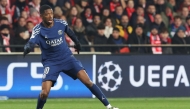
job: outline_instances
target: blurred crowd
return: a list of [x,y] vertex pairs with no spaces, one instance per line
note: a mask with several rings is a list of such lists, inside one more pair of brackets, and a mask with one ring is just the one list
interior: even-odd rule
[[[168,44],[190,44],[190,0],[0,0],[0,45],[6,45],[4,46],[15,45],[24,45],[29,39],[31,35],[32,30],[34,26],[42,21],[40,17],[39,10],[40,6],[46,4],[52,7],[54,11],[54,17],[60,19],[66,20],[73,31],[74,31],[82,45],[108,45],[106,44],[113,45],[113,47],[83,47],[81,51],[90,52],[101,52],[124,53],[138,53],[145,54],[149,53],[154,54],[190,54],[190,47],[132,47],[116,46],[123,44],[138,44],[136,45],[145,44],[157,45]],[[23,52],[23,47],[16,48],[8,47],[3,47],[5,48],[0,48],[0,52]],[[74,45],[71,39],[65,34],[67,43],[70,45]],[[38,49],[34,49],[34,52],[38,51]]]

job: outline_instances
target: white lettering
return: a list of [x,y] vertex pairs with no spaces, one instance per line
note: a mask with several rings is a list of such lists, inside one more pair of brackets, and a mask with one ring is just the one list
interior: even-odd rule
[[129,69],[130,75],[129,73],[130,77],[129,75],[130,78],[129,79],[131,84],[135,87],[139,87],[143,85],[145,78],[145,66],[141,66],[140,69],[140,76],[138,77],[140,77],[139,81],[135,81],[134,76],[135,75],[134,72],[134,66],[130,66]]
[[153,71],[159,71],[160,70],[160,66],[156,65],[150,65],[152,66],[148,66],[148,82],[150,86],[155,87],[159,87],[160,86],[160,82],[156,81],[158,82],[154,82],[153,79],[159,79],[160,77],[160,75],[158,74],[153,74]]
[[164,67],[162,73],[163,73],[162,76],[162,86],[165,87],[167,86],[167,79],[170,79],[168,78],[173,79],[174,78],[174,74],[168,74],[167,71],[171,71],[172,70],[173,71],[174,70],[174,66],[172,65],[168,65]]
[[63,43],[62,37],[58,38],[60,39],[47,40],[46,43],[47,44],[51,46],[56,46],[61,44],[62,43]]
[[186,87],[189,87],[189,80],[188,80],[186,72],[184,66],[181,65],[179,68],[178,72],[174,86],[177,87],[179,86],[179,83],[184,83]]
[[0,86],[0,91],[8,91],[12,88],[13,84],[13,77],[14,69],[18,67],[20,68],[21,67],[27,67],[28,65],[29,64],[22,62],[24,63],[20,63],[16,62],[17,63],[13,63],[9,64],[8,68],[7,69],[7,84],[4,86]]

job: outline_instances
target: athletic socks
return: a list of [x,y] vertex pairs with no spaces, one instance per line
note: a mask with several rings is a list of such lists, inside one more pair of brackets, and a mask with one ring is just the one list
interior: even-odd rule
[[38,99],[37,105],[36,109],[42,109],[45,103],[46,103],[46,99],[44,100],[41,99],[39,94]]
[[103,93],[102,92],[97,85],[93,84],[93,86],[88,88],[90,89],[89,90],[102,102],[105,106],[109,106],[109,103],[107,99]]

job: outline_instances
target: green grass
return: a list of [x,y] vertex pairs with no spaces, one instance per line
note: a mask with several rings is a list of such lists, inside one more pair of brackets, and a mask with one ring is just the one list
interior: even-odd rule
[[[125,99],[125,98],[112,99],[110,98],[109,100],[112,105],[115,106],[119,107],[121,109],[190,109],[190,98],[129,98]],[[105,107],[96,99],[48,99],[48,100],[44,108],[45,109],[105,109]],[[36,105],[36,99],[10,99],[6,101],[0,101],[0,109],[35,109]]]

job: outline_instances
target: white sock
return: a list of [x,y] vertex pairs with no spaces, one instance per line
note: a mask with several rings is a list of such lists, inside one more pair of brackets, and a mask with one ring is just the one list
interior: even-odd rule
[[110,108],[112,107],[112,106],[110,104],[105,107]]

